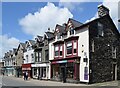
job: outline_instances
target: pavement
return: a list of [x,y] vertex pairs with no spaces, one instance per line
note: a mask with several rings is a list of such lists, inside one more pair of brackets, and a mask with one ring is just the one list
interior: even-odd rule
[[103,87],[101,88],[105,87],[106,88],[106,87],[110,88],[114,88],[117,87],[120,82],[120,81],[113,81],[101,83],[89,84],[84,84],[80,83],[80,84],[69,83],[65,83],[53,81],[50,81],[41,80],[31,79],[26,81],[22,79],[24,78],[18,78],[11,76],[3,76],[5,77],[1,76],[0,77],[0,87],[3,86],[3,87],[4,88],[4,86],[14,86],[14,88],[18,87],[22,87],[23,88],[23,86],[26,88],[27,86],[32,87],[32,88],[36,86],[37,87],[42,86],[46,86],[50,87],[48,86],[57,87],[63,87],[61,88],[65,87],[69,88],[67,86],[71,87],[75,86],[73,87],[79,87],[79,88],[83,87],[86,88],[88,87],[91,88],[89,87],[94,88],[99,88]]

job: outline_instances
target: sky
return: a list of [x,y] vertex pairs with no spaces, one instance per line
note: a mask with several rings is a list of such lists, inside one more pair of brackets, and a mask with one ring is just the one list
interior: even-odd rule
[[115,2],[106,2],[109,0],[102,0],[102,2],[84,2],[84,0],[80,0],[83,2],[62,2],[63,0],[58,1],[60,2],[2,2],[2,19],[0,22],[0,27],[2,27],[2,34],[0,34],[0,39],[2,39],[0,45],[2,44],[2,46],[0,49],[0,57],[2,57],[4,53],[8,51],[14,49],[12,48],[17,48],[19,43],[22,42],[24,43],[25,41],[33,39],[37,36],[35,35],[43,35],[47,30],[49,28],[52,30],[50,31],[54,30],[56,24],[58,24],[62,25],[62,24],[67,22],[69,18],[72,18],[80,22],[84,23],[94,19],[97,17],[97,7],[99,4],[103,4],[110,9],[110,14],[116,25],[117,25],[117,21],[116,20],[118,19],[116,15],[118,15],[118,7],[115,7],[119,4]]

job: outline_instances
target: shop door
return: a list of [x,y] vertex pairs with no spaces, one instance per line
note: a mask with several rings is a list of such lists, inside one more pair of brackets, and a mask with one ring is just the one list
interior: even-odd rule
[[61,78],[62,82],[66,82],[66,74],[65,67],[61,67]]

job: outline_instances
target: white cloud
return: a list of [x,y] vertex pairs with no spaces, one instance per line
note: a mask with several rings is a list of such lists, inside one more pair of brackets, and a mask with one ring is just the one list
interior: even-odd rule
[[0,35],[0,58],[3,57],[4,53],[8,51],[14,49],[12,48],[17,48],[20,41],[17,39],[13,37],[9,37],[8,35]]
[[[80,2],[62,2],[65,0],[60,0],[59,5],[59,7],[63,7],[62,6],[67,8],[71,11],[75,9],[77,9],[81,11],[84,9],[78,6],[82,3]],[[80,8],[75,8],[78,7]]]
[[24,32],[31,35],[35,36],[39,34],[39,35],[43,35],[43,34],[48,28],[49,27],[53,29],[54,29],[55,25],[58,24],[62,24],[66,22],[67,22],[68,18],[72,18],[73,16],[71,12],[66,8],[60,8],[56,6],[52,3],[46,3],[48,4],[44,7],[40,9],[38,10],[40,11],[33,13],[35,14],[30,13],[20,20],[19,19],[19,23],[22,27]]

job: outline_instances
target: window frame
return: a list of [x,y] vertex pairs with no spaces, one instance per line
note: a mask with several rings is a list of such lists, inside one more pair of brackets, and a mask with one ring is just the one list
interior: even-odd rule
[[[78,40],[73,40],[71,41],[67,41],[66,44],[66,54],[67,58],[69,56],[74,56],[78,55]],[[67,54],[67,46],[68,42],[71,42],[72,44],[72,53],[71,54]],[[76,48],[74,48],[75,45],[74,44],[76,41]],[[76,53],[74,53],[74,49],[76,49]]]
[[[64,45],[62,44],[56,44],[58,45],[54,45],[54,58],[62,58],[64,54]],[[55,51],[56,53],[55,48],[58,47],[58,51],[56,52],[58,52],[58,56],[55,55]],[[62,55],[60,55],[60,52],[62,52]],[[62,49],[62,50],[61,51],[61,49]]]
[[112,58],[116,58],[117,56],[117,52],[116,54],[117,50],[117,49],[114,45],[112,48]]
[[98,33],[99,38],[100,36],[103,37],[104,35],[104,25],[101,23],[99,22],[97,23]]

